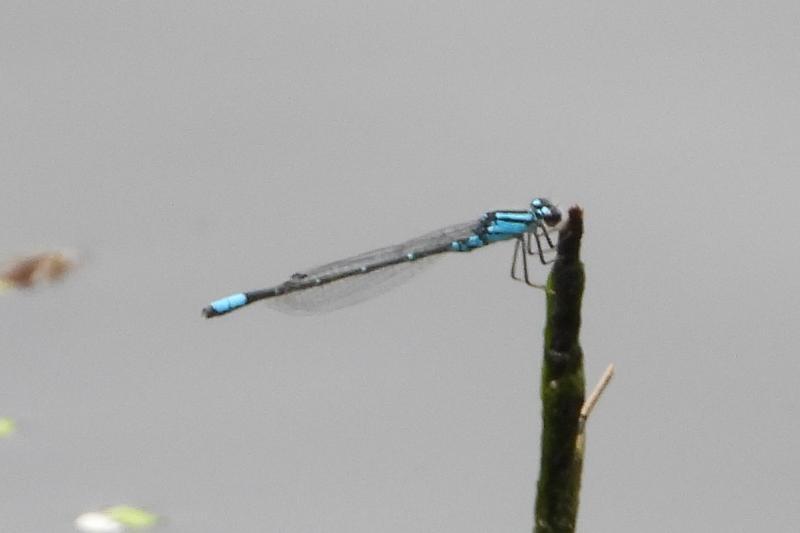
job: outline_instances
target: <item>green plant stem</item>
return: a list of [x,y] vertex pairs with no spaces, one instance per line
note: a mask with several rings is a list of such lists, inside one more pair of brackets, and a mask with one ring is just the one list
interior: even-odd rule
[[580,243],[583,232],[582,210],[576,206],[569,210],[569,219],[559,234],[557,258],[548,278],[547,319],[544,334],[544,352],[541,385],[543,427],[541,445],[541,460],[535,508],[535,533],[574,532],[578,507],[583,454],[575,448],[579,429],[579,417],[585,394],[583,355],[578,338],[581,320],[580,310],[585,278],[583,265],[579,257]]

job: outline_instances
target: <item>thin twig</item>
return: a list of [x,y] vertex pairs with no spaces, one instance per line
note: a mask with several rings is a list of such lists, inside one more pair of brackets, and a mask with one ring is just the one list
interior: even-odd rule
[[590,395],[585,401],[580,412],[580,419],[584,423],[599,400],[600,397],[606,388],[613,376],[615,368],[613,364],[610,364],[605,371]]
[[611,363],[601,377],[591,394],[585,401],[580,411],[579,418],[578,431],[575,442],[575,448],[578,455],[582,460],[585,449],[585,435],[586,423],[588,418],[613,376],[615,367]]

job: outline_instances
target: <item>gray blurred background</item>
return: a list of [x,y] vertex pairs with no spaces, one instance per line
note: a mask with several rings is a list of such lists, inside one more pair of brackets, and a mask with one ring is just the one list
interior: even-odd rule
[[55,287],[0,295],[0,415],[15,417],[20,430],[0,444],[0,532],[68,532],[79,513],[117,503],[141,505],[166,517],[163,530],[182,532],[528,532],[539,461],[540,407],[538,398],[543,294],[508,280],[511,244],[445,258],[410,283],[371,301],[322,316],[294,317],[257,306],[211,322],[199,317],[205,303],[232,292],[272,285],[299,269],[412,237],[499,208],[523,208],[538,194],[586,210],[584,257],[588,274],[582,335],[590,387],[612,360],[618,373],[590,420],[579,523],[581,532],[796,531],[798,518],[798,311],[797,184],[800,161],[800,8],[796,2],[577,2],[286,2],[3,2],[0,6],[0,251],[3,256],[66,245],[83,251],[85,264]]

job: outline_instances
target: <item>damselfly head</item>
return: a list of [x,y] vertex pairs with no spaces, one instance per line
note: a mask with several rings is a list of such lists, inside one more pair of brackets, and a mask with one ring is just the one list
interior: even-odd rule
[[536,198],[531,201],[530,210],[537,218],[543,220],[546,225],[551,226],[555,226],[560,222],[562,217],[561,212],[555,205],[548,200],[543,198]]

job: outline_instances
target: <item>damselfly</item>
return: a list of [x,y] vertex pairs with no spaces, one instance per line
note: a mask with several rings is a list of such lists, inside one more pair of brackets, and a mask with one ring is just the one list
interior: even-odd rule
[[[332,310],[364,300],[408,278],[417,265],[446,252],[468,252],[499,241],[514,239],[515,243],[510,276],[533,287],[545,288],[529,280],[527,256],[537,254],[542,264],[547,264],[545,253],[555,248],[547,230],[561,222],[561,211],[554,205],[544,198],[534,198],[528,210],[507,210],[487,212],[477,220],[444,228],[397,245],[375,250],[293,274],[286,282],[270,288],[237,293],[213,302],[202,311],[207,318],[224,314],[263,299],[277,309],[289,312],[316,312]],[[517,266],[521,259],[523,277],[517,275]],[[546,242],[545,248],[540,239]]]

